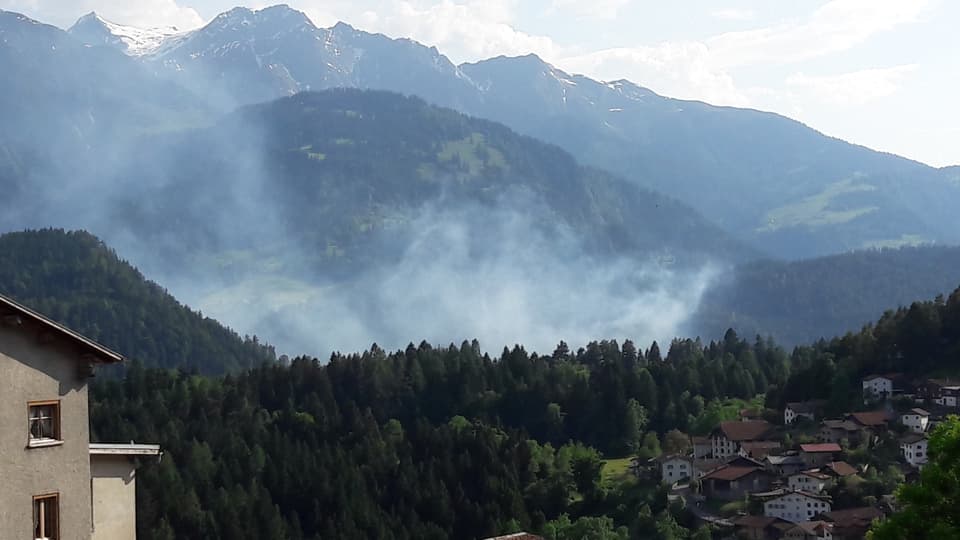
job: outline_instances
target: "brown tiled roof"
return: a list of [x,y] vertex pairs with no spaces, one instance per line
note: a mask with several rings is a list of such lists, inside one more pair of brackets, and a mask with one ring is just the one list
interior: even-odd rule
[[758,459],[761,459],[769,454],[772,450],[780,448],[781,444],[775,441],[750,441],[741,443],[741,447],[751,456]]
[[901,438],[899,442],[906,444],[914,444],[922,440],[928,439],[925,434],[910,433]]
[[0,316],[9,316],[14,320],[14,324],[22,325],[24,320],[31,321],[41,327],[74,343],[80,350],[91,355],[98,363],[115,363],[124,361],[123,356],[64,326],[29,308],[20,304],[9,298],[0,295]]
[[890,418],[888,413],[884,411],[875,411],[871,412],[863,412],[851,413],[849,416],[858,424],[868,427],[873,427],[886,425],[889,422]]
[[765,461],[769,462],[772,465],[794,465],[803,464],[804,460],[801,456],[794,454],[789,454],[787,455],[782,455],[778,456],[770,455],[766,456]]
[[823,473],[818,469],[811,469],[813,470],[802,471],[796,474],[801,474],[815,478],[823,480],[829,479],[831,477]]
[[854,475],[858,473],[858,470],[854,467],[846,462],[842,461],[828,463],[824,468],[831,470],[838,476],[843,477]]
[[847,527],[868,524],[878,518],[883,517],[883,513],[879,509],[872,507],[862,507],[852,509],[833,511],[821,514],[822,518],[833,523],[838,527]]
[[830,419],[832,420],[824,420],[822,423],[823,426],[829,429],[839,429],[847,431],[858,431],[862,428],[859,425],[849,420]]
[[880,378],[884,378],[892,381],[896,381],[901,378],[902,378],[902,374],[898,373],[887,373],[883,374],[872,374],[867,376],[863,378],[863,381],[869,381]]
[[834,453],[843,451],[837,443],[819,443],[817,444],[801,444],[800,447],[803,452],[810,453]]
[[791,402],[787,404],[787,407],[798,413],[813,413],[825,403],[821,400],[812,400],[814,401],[796,402]]
[[720,423],[719,429],[729,440],[737,442],[761,440],[772,430],[772,425],[764,420],[749,420],[745,421],[728,421]]
[[677,459],[689,462],[692,462],[693,460],[692,456],[687,455],[683,454],[678,454],[674,453],[676,454],[662,455],[655,460],[662,463],[672,460]]
[[708,472],[725,464],[725,460],[721,458],[715,458],[713,459],[694,460],[694,467],[698,470],[702,472]]
[[833,525],[824,521],[810,521],[806,522],[799,522],[794,525],[810,535],[817,535],[818,532],[825,530],[829,530],[833,528]]
[[757,492],[750,494],[753,498],[767,501],[780,498],[789,495],[796,494],[815,499],[826,500],[830,499],[829,495],[813,493],[801,490],[785,488],[780,488],[767,492]]
[[919,408],[914,408],[909,411],[910,412],[917,415],[924,416],[930,416],[929,412],[923,409]]
[[743,516],[733,521],[734,525],[740,527],[754,528],[763,529],[779,521],[783,521],[781,518],[775,517],[757,516],[753,515],[746,515],[748,516]]
[[761,471],[762,469],[755,467],[725,466],[721,466],[704,476],[703,479],[711,479],[731,481],[741,478],[757,471]]

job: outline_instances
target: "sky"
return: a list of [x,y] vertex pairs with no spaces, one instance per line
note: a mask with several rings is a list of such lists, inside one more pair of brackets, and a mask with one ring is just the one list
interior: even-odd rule
[[[397,37],[408,37],[439,49],[457,63],[504,55],[535,53],[559,68],[603,80],[627,79],[667,96],[773,111],[799,120],[829,135],[938,166],[960,165],[960,105],[956,96],[960,87],[960,1],[941,0],[603,0],[287,0],[288,5],[305,12],[318,26],[330,26],[341,20],[361,29]],[[181,29],[196,28],[241,0],[0,0],[0,9],[16,11],[64,28],[90,10],[113,22],[141,26],[176,26]],[[277,2],[247,0],[246,7],[261,8]]]

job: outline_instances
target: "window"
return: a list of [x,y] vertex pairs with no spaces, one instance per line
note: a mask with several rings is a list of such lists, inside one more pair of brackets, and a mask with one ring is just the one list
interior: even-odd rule
[[57,494],[52,494],[34,497],[33,504],[34,538],[37,540],[56,540],[60,538],[59,533],[59,502]]
[[60,424],[60,418],[59,401],[45,401],[41,402],[31,402],[29,405],[29,435],[31,444],[57,441],[61,441]]

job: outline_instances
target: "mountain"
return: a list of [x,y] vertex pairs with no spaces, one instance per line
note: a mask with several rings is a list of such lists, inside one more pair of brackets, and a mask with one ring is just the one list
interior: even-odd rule
[[960,185],[960,166],[951,166],[942,168],[941,170],[946,176],[949,181],[955,184]]
[[158,285],[148,280],[95,237],[87,233],[48,229],[4,234],[0,235],[0,292],[147,366],[192,368],[202,373],[222,373],[255,366],[274,360],[273,350],[252,338],[243,338],[211,319],[184,306]]
[[929,298],[950,293],[960,285],[960,248],[926,246],[910,248],[870,250],[795,262],[756,261],[743,266],[716,283],[704,296],[697,315],[691,321],[689,332],[704,336],[716,336],[732,326],[742,335],[772,336],[778,343],[793,346],[858,330],[888,310],[908,305],[918,298]]
[[[110,48],[85,46],[64,31],[11,12],[0,11],[0,90],[0,185],[4,190],[4,215],[0,216],[0,222],[13,228],[51,225],[56,221],[30,222],[31,217],[48,215],[49,198],[57,199],[63,204],[83,200],[88,186],[77,181],[79,172],[108,169],[130,153],[129,141],[141,134],[203,123],[211,113],[204,101],[150,70],[136,60]],[[103,173],[93,173],[85,178],[96,185]],[[83,212],[86,205],[74,203],[70,213]]]
[[[213,99],[225,111],[240,105],[262,102],[303,91],[343,87],[384,89],[422,97],[434,103],[466,110],[477,108],[477,89],[451,62],[434,48],[427,48],[410,40],[393,40],[381,35],[366,34],[342,23],[328,29],[318,28],[303,13],[282,5],[255,11],[241,7],[222,13],[202,28],[189,32],[167,36],[147,47],[137,46],[137,53],[150,68],[167,74],[176,82]],[[79,20],[68,32],[90,45],[106,44],[128,52],[129,30],[116,31],[112,24],[88,16]],[[88,30],[94,24],[97,31]]]
[[78,20],[68,31],[70,35],[89,45],[104,45],[118,49],[131,56],[141,56],[155,52],[169,40],[181,34],[176,27],[164,27],[144,29],[116,24],[106,20],[92,11]]
[[627,81],[602,82],[565,73],[535,57],[497,58],[457,67],[434,48],[359,31],[342,23],[330,29],[317,28],[303,14],[283,5],[256,11],[239,7],[221,15],[202,28],[171,40],[153,54],[142,56],[144,63],[219,103],[252,103],[305,90],[346,86],[399,92],[505,124],[519,132],[562,146],[584,163],[605,169],[681,200],[738,237],[776,256],[793,259],[873,247],[960,242],[953,209],[960,196],[960,186],[929,166],[830,138],[797,122],[774,114],[667,98]]
[[[681,258],[743,261],[755,254],[681,204],[600,171],[579,166],[571,156],[560,149],[516,134],[504,126],[429,105],[420,99],[373,91],[336,90],[304,94],[242,109],[209,128],[142,140],[142,153],[130,166],[138,171],[140,185],[150,187],[149,195],[117,196],[132,223],[141,218],[142,235],[176,234],[199,244],[211,245],[222,234],[221,223],[211,217],[244,203],[243,196],[255,193],[250,216],[263,228],[273,210],[281,219],[286,241],[320,251],[334,245],[337,249],[318,254],[326,263],[373,262],[367,256],[384,257],[383,246],[377,245],[375,255],[365,249],[380,232],[392,237],[416,219],[431,204],[449,205],[477,204],[491,212],[517,203],[530,204],[524,211],[541,211],[536,223],[548,228],[559,224],[587,239],[594,252],[633,255],[667,252]],[[221,211],[197,206],[212,198],[223,207]],[[240,169],[258,168],[241,177]],[[236,159],[256,157],[256,163]],[[121,178],[135,173],[121,170]]]
[[[259,334],[289,350],[323,353],[338,349],[357,350],[374,342],[398,347],[412,339],[451,340],[479,337],[497,347],[516,342],[526,329],[538,332],[537,344],[549,348],[561,339],[584,339],[591,335],[617,336],[628,330],[649,339],[663,335],[692,310],[713,268],[744,262],[759,255],[682,204],[595,169],[583,168],[563,150],[517,134],[504,126],[432,106],[420,99],[373,91],[337,90],[295,96],[238,110],[209,127],[142,135],[128,140],[128,159],[87,167],[78,166],[57,185],[69,198],[35,189],[26,192],[38,211],[23,217],[11,206],[0,219],[9,228],[50,224],[90,230],[176,292],[177,296],[239,330]],[[414,317],[407,315],[410,301],[444,305]]]
[[685,201],[727,230],[777,256],[794,259],[858,249],[925,242],[960,243],[960,233],[952,208],[960,198],[960,186],[946,181],[931,167],[827,137],[797,122],[775,114],[665,98],[626,81],[602,83],[580,76],[571,76],[533,57],[492,59],[460,68],[485,90],[485,108],[479,115],[503,122],[519,131],[565,147],[584,163],[605,168]]

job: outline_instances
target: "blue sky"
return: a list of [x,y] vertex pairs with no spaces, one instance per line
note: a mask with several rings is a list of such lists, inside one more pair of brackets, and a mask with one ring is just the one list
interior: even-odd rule
[[[562,69],[606,80],[625,78],[669,96],[775,111],[802,121],[826,134],[940,166],[960,163],[960,105],[956,96],[960,87],[960,1],[943,0],[690,0],[669,2],[637,0],[287,0],[290,5],[307,13],[317,25],[328,26],[341,19],[359,28],[435,45],[457,63],[503,54],[514,55],[534,52]],[[92,9],[114,22],[142,26],[176,25],[181,28],[197,27],[238,2],[231,0],[0,0],[0,8],[21,12],[63,27]],[[245,5],[256,9],[274,3],[253,0]]]

